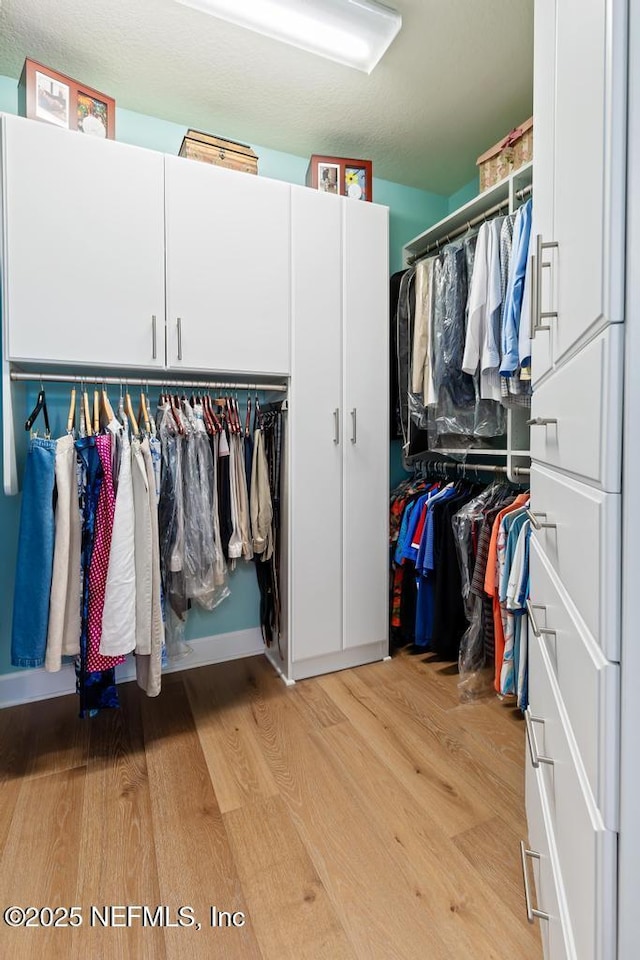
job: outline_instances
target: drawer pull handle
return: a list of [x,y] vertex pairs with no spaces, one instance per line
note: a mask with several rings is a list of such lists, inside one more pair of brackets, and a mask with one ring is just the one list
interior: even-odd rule
[[537,418],[530,419],[526,421],[527,425],[532,426],[541,426],[554,425],[558,423],[558,420],[554,418],[549,418],[535,417]]
[[355,407],[351,412],[352,426],[352,430],[351,443],[356,445],[357,441],[357,411]]
[[[539,512],[534,513],[527,509],[526,514],[532,525],[536,530],[540,530],[544,528],[553,529],[557,529],[557,524],[546,522],[547,513]],[[545,518],[544,522],[542,522],[537,518]]]
[[549,914],[532,906],[531,897],[527,867],[527,858],[540,860],[540,854],[527,848],[524,842],[520,841],[521,860],[527,917],[529,923],[533,924],[536,918],[543,919],[548,921],[551,919]]
[[535,637],[538,639],[543,635],[556,636],[556,631],[552,629],[538,627],[533,612],[534,609],[546,610],[545,606],[541,604],[532,604],[528,598],[526,601],[526,607],[530,623]]
[[335,408],[333,413],[334,421],[334,444],[338,445],[340,441],[340,415],[339,408]]
[[543,763],[554,766],[554,759],[539,754],[535,737],[535,733],[533,729],[533,723],[538,723],[544,725],[545,721],[540,718],[533,717],[529,709],[524,712],[527,739],[532,765],[536,770]]

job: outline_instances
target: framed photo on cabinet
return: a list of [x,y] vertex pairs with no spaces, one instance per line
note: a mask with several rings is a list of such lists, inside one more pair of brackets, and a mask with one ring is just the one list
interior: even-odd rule
[[18,102],[20,115],[99,138],[115,139],[115,100],[107,95],[32,60],[26,58],[18,86]]
[[310,159],[306,179],[306,185],[322,192],[351,197],[350,198],[372,202],[372,162],[367,160],[360,160],[328,156],[314,155]]

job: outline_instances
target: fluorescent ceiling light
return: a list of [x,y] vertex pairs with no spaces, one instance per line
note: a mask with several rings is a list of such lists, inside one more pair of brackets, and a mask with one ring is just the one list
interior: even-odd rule
[[402,19],[398,12],[375,0],[177,0],[183,4],[280,41],[288,43],[310,52],[369,73],[373,70],[400,30]]

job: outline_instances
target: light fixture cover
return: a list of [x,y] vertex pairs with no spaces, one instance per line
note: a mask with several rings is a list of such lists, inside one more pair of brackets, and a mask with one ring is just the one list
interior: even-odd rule
[[402,23],[401,15],[391,8],[374,0],[177,0],[182,4],[310,52],[369,73],[373,70],[400,30]]

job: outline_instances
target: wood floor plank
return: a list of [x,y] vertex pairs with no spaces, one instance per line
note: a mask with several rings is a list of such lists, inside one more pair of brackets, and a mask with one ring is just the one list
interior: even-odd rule
[[[14,775],[22,777],[44,776],[84,765],[87,761],[89,743],[90,723],[78,721],[78,698],[71,695],[27,704],[0,711],[0,744],[9,744],[7,749],[10,756],[15,742],[15,729],[19,730],[20,751],[16,754],[14,746],[11,767]],[[0,764],[3,768],[7,762],[6,748],[1,748]]]
[[[218,956],[231,960],[262,960],[260,952],[229,844],[222,817],[182,683],[165,685],[161,698],[142,700],[142,714],[161,902],[175,910],[182,905],[192,906],[202,929],[165,929],[166,960],[196,960]],[[245,912],[247,925],[237,928],[212,928],[209,924],[209,909],[213,904],[220,910]]]
[[399,721],[382,699],[377,697],[372,689],[359,679],[355,671],[345,672],[320,678],[321,685],[349,718],[355,728],[412,794],[423,812],[432,818],[443,832],[450,836],[464,831],[476,824],[490,818],[493,812],[483,796],[469,789],[464,773],[451,762],[447,751],[421,733],[415,733],[408,724]]
[[[475,715],[465,714],[465,725],[460,724],[457,710],[441,711],[424,701],[425,680],[422,676],[403,671],[403,675],[392,675],[379,664],[357,669],[354,675],[372,690],[377,704],[376,708],[387,723],[407,732],[411,731],[438,746],[459,766],[469,791],[478,794],[490,804],[494,812],[521,819],[522,810],[524,735],[522,727],[514,728],[513,734],[503,719],[483,709],[483,704],[468,705],[470,710],[476,710],[480,729],[477,736],[469,734],[468,728],[473,726]],[[509,753],[502,752],[499,747],[504,738],[510,744]],[[512,746],[519,741],[519,752]],[[507,727],[506,739],[501,728]]]
[[[155,852],[151,805],[140,709],[142,694],[135,684],[125,684],[120,689],[121,709],[103,712],[91,722],[91,738],[84,797],[83,817],[76,827],[82,838],[76,902],[85,905],[139,905],[153,908],[161,902]],[[74,937],[73,960],[108,960],[112,957],[129,956],[147,960],[166,960],[164,932],[134,919],[129,927],[110,927],[85,925]]]
[[[427,944],[429,960],[450,960],[450,953],[417,898],[408,892],[407,874],[385,846],[370,820],[365,817],[349,783],[345,782],[327,750],[321,749],[313,734],[300,724],[300,714],[292,698],[263,700],[257,687],[252,704],[259,738],[289,813],[306,847],[359,960],[412,960],[423,955]],[[345,729],[348,724],[337,724],[328,730]]]
[[252,719],[243,708],[243,689],[247,688],[243,677],[235,694],[229,697],[229,691],[235,689],[229,682],[229,671],[221,670],[216,665],[185,674],[184,682],[202,748],[221,812],[226,813],[243,805],[276,795],[278,790],[268,767],[251,731]]
[[515,917],[521,920],[525,910],[522,882],[520,875],[519,841],[526,838],[526,827],[521,831],[512,830],[512,826],[497,816],[465,833],[453,838],[453,842],[464,855],[480,877],[482,885],[486,885],[496,892],[505,906],[509,908]]
[[[22,907],[73,906],[77,883],[80,843],[80,833],[78,828],[82,815],[86,770],[82,766],[34,779],[23,779],[0,864],[0,904],[4,908],[14,905]],[[11,928],[3,924],[1,934],[2,956],[18,960],[29,960],[68,955],[75,930],[59,927]]]
[[301,706],[304,705],[304,711],[309,721],[320,728],[329,726],[346,721],[346,717],[333,700],[325,692],[315,678],[297,682],[294,690],[295,696]]
[[[522,960],[537,960],[539,949],[537,932],[531,930],[521,909],[518,924],[510,917],[504,922],[501,898],[491,887],[481,883],[465,857],[461,856],[453,841],[432,825],[398,778],[378,760],[374,751],[359,734],[345,726],[337,726],[315,734],[325,741],[332,757],[341,764],[342,772],[360,803],[363,815],[376,829],[389,855],[405,861],[407,878],[413,877],[406,894],[417,898],[434,928],[446,943],[450,957],[462,956],[471,960],[501,960],[506,956],[516,956]],[[517,854],[518,845],[513,839],[513,852]]]
[[355,960],[355,955],[318,874],[291,820],[285,802],[278,796],[255,802],[226,814],[224,819],[245,895],[251,911],[253,925],[265,960]]

